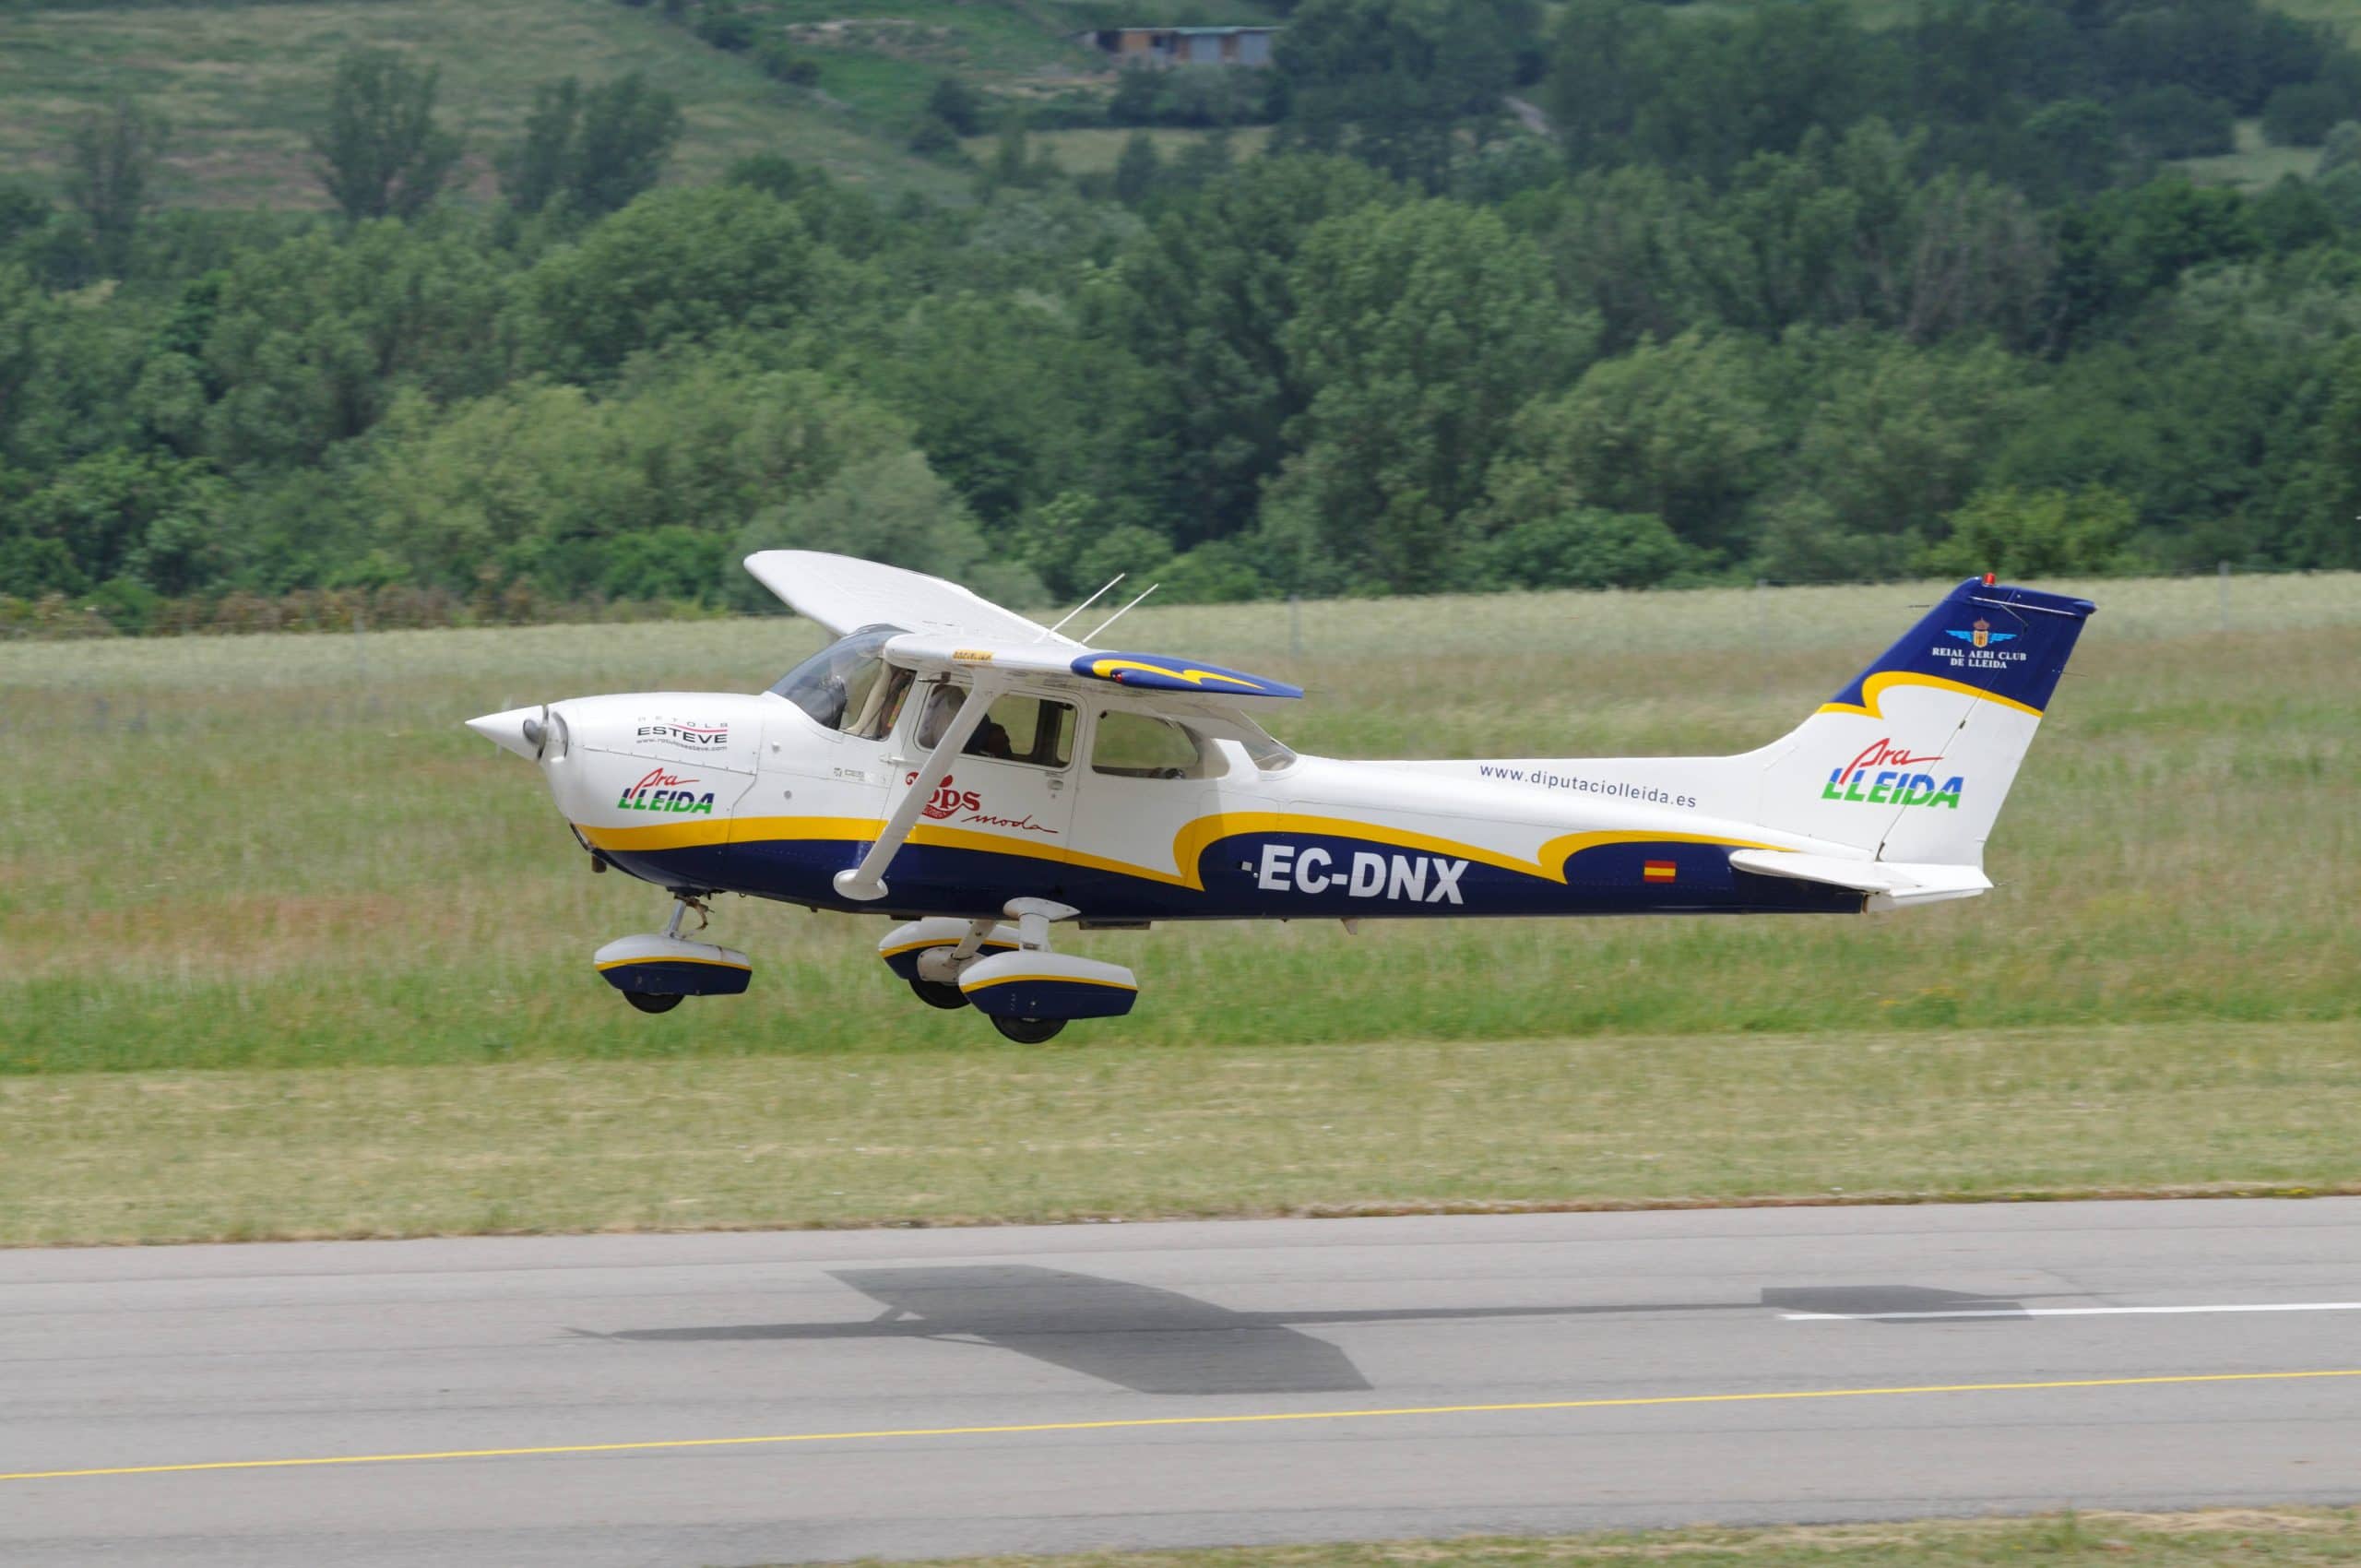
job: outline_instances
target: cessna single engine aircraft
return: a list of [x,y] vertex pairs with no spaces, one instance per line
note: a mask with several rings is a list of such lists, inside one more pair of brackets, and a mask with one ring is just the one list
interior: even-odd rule
[[1791,732],[1753,751],[1719,757],[1364,762],[1297,755],[1252,717],[1301,698],[1298,686],[1194,659],[1090,647],[932,576],[842,556],[776,550],[745,562],[764,586],[836,638],[761,695],[660,693],[586,697],[486,715],[468,727],[538,766],[595,872],[613,867],[669,891],[675,902],[665,932],[611,942],[594,956],[599,972],[641,1011],[664,1012],[687,996],[743,992],[752,969],[745,954],[681,935],[682,917],[722,891],[898,921],[878,955],[928,1004],[978,1009],[1010,1039],[1038,1043],[1075,1019],[1128,1014],[1139,989],[1129,968],[1051,950],[1052,927],[1139,928],[1171,921],[1404,918],[1690,913],[1860,912],[1970,897],[1992,886],[1980,868],[1984,843],[2093,603],[1971,578]]

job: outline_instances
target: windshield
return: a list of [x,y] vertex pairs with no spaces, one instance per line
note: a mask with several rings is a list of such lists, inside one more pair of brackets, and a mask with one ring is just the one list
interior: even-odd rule
[[769,690],[788,700],[825,728],[857,733],[884,732],[879,719],[890,727],[891,718],[884,709],[897,708],[909,679],[907,671],[893,671],[898,679],[884,679],[888,671],[881,657],[884,645],[905,629],[883,624],[863,627],[823,649],[791,670]]

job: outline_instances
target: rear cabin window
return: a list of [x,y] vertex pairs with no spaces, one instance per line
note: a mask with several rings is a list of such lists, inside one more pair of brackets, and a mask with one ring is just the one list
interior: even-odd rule
[[1192,733],[1176,723],[1122,710],[1103,710],[1098,714],[1091,757],[1092,771],[1098,774],[1136,778],[1171,779],[1188,777],[1196,770],[1203,755],[1201,744]]
[[[1044,698],[1014,695],[996,699],[962,750],[965,754],[1062,770],[1071,764],[1077,713],[1070,705]],[[968,695],[962,687],[940,686],[931,695],[915,737],[919,748],[931,750],[941,739]]]

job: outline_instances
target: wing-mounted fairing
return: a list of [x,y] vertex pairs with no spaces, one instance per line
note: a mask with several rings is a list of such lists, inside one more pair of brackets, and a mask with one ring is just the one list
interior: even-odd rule
[[954,675],[965,678],[987,671],[1002,682],[1023,680],[1030,686],[1086,695],[1110,686],[1149,699],[1145,706],[1158,709],[1172,696],[1201,700],[1192,706],[1263,706],[1302,698],[1303,690],[1291,684],[1205,662],[1173,656],[1086,649],[1077,655],[1073,643],[944,636],[913,631],[884,643],[883,652],[892,663],[916,670],[920,679]]

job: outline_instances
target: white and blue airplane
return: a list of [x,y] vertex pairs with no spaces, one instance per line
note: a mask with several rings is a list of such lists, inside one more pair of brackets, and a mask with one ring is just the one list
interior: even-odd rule
[[1138,992],[1129,968],[1052,950],[1052,927],[1134,928],[1183,921],[1502,917],[1685,913],[1863,912],[1970,897],[1989,889],[1982,849],[2093,603],[1983,578],[1964,582],[1796,730],[1749,753],[1713,757],[1350,761],[1296,754],[1255,719],[1304,695],[1297,686],[1197,659],[1100,647],[1000,607],[938,577],[840,556],[775,550],[745,562],[764,586],[836,638],[762,694],[655,693],[577,698],[479,717],[468,728],[536,764],[596,872],[614,868],[669,891],[675,902],[664,933],[625,937],[598,950],[597,970],[638,1009],[662,1013],[687,996],[743,992],[753,968],[743,953],[681,936],[682,915],[725,892],[896,920],[878,954],[930,1005],[977,1008],[1011,1039],[1045,1041],[1070,1020],[1128,1014]]

